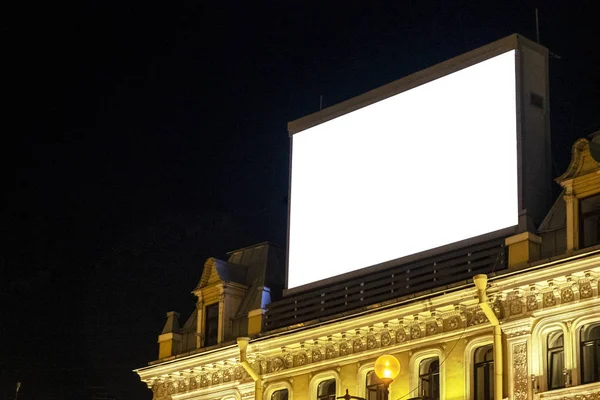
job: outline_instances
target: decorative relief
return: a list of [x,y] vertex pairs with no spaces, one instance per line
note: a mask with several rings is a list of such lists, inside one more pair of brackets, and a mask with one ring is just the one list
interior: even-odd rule
[[173,381],[168,381],[167,384],[167,391],[166,389],[167,395],[175,394],[175,385]]
[[242,367],[238,367],[234,368],[234,379],[237,380],[241,380],[244,376],[244,371]]
[[583,298],[588,298],[592,296],[593,295],[593,291],[592,286],[589,280],[585,280],[579,284],[579,289],[580,297]]
[[220,381],[220,377],[218,372],[214,372],[212,375],[212,384],[218,384]]
[[449,330],[453,330],[458,328],[460,324],[460,318],[456,316],[452,317],[447,320],[447,329]]
[[377,340],[374,334],[371,334],[367,336],[367,349],[373,349],[377,347]]
[[520,343],[513,346],[513,365],[514,375],[513,379],[514,385],[514,400],[526,400],[527,398],[529,379],[528,381],[527,366],[527,347],[526,343]]
[[327,359],[331,359],[335,357],[336,355],[335,347],[331,344],[330,344],[326,346],[326,351],[325,355]]
[[517,294],[513,294],[515,295],[509,300],[509,306],[510,314],[513,315],[517,315],[522,313],[523,309],[523,304],[520,298]]
[[200,380],[201,387],[205,387],[209,385],[209,381],[208,376],[204,374],[204,375],[201,376],[201,382]]
[[224,371],[223,369],[222,376],[223,382],[227,382],[231,381],[231,373],[230,369],[225,369]]
[[401,343],[405,341],[407,337],[405,329],[403,325],[399,325],[401,326],[397,329],[395,336],[396,343]]
[[301,352],[295,355],[295,364],[293,365],[301,366],[307,364],[308,360],[308,357],[306,353],[305,352]]
[[340,356],[344,356],[349,354],[350,352],[350,351],[348,343],[344,341],[345,342],[340,343],[339,348],[339,352]]
[[383,346],[387,346],[391,344],[392,340],[390,332],[387,329],[383,331],[380,336],[381,345]]
[[431,322],[426,324],[426,334],[429,335],[433,335],[437,333],[438,327],[436,323],[435,322]]
[[573,290],[570,288],[563,288],[561,292],[561,302],[563,303],[572,301],[575,298]]
[[312,351],[312,361],[314,362],[318,362],[322,360],[323,359],[323,355],[320,349],[318,348],[317,348]]
[[280,371],[284,369],[284,361],[282,357],[276,357],[271,360],[271,361],[269,365],[270,367],[268,370],[271,372],[275,372]]
[[292,368],[294,364],[294,358],[292,354],[288,353],[283,357],[282,361],[285,368]]
[[530,294],[532,295],[527,296],[527,310],[529,311],[533,311],[538,309],[538,300],[536,295],[534,294]]
[[410,335],[412,339],[416,339],[421,337],[421,329],[419,325],[413,325],[410,329]]
[[543,301],[544,307],[548,307],[553,306],[556,304],[556,299],[554,294],[553,291],[550,291],[543,294]]
[[359,337],[360,338],[355,338],[353,341],[352,348],[354,354],[363,350],[363,343],[361,338]]

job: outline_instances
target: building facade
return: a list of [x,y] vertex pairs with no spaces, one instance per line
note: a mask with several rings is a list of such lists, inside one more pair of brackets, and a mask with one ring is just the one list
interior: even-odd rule
[[372,373],[375,360],[384,353],[394,355],[401,363],[401,372],[389,387],[389,399],[488,400],[500,397],[515,400],[538,399],[600,399],[600,168],[597,136],[575,142],[569,169],[556,180],[563,190],[538,230],[504,238],[500,243],[479,244],[418,263],[396,267],[371,277],[358,278],[316,291],[271,302],[271,285],[281,291],[281,258],[269,243],[230,253],[228,262],[209,258],[194,293],[198,298],[198,308],[180,329],[176,313],[169,313],[165,328],[159,338],[159,359],[135,371],[148,386],[156,400],[235,400],[333,400],[347,393],[370,400],[383,400],[386,386]]

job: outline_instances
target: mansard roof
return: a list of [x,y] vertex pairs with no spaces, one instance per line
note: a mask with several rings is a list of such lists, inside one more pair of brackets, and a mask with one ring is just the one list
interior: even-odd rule
[[[249,296],[254,297],[256,291],[264,286],[279,290],[283,287],[285,260],[283,250],[269,242],[263,242],[258,244],[229,252],[229,257],[227,261],[222,260],[212,257],[205,262],[201,278],[195,290],[199,290],[214,282],[231,282],[241,284],[255,289],[248,292]],[[246,298],[243,303],[253,304],[257,302]]]
[[557,198],[554,203],[552,207],[540,225],[538,232],[541,233],[553,231],[560,229],[565,228],[566,224],[566,211],[565,202],[562,196],[566,193],[564,189]]

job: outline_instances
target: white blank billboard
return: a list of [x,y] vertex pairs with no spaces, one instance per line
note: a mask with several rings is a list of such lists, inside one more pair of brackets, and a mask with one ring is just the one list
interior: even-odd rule
[[517,225],[518,219],[516,90],[515,51],[511,50],[495,57],[294,134],[292,147],[291,196],[289,230],[288,289]]

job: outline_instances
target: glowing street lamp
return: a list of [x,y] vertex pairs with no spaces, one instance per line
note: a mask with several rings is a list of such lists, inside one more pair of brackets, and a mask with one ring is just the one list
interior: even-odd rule
[[388,400],[389,394],[389,386],[395,378],[399,375],[400,371],[400,364],[396,357],[387,354],[381,356],[375,361],[374,368],[375,373],[378,377],[384,384],[384,400]]

